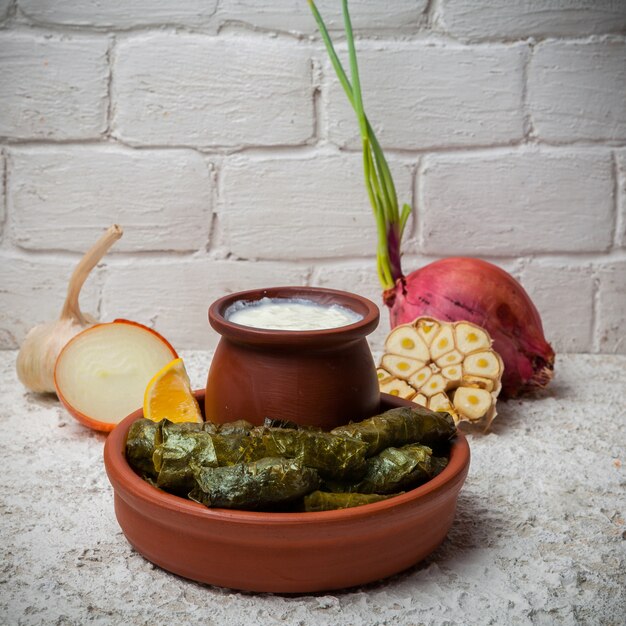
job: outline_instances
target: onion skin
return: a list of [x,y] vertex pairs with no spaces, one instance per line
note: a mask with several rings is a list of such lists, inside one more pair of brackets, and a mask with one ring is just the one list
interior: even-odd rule
[[542,325],[538,311],[521,285],[509,274],[491,263],[478,259],[459,257],[452,257],[433,262],[407,276],[398,278],[395,287],[384,292],[384,301],[390,310],[391,327],[410,322],[420,316],[428,316],[451,322],[466,320],[474,323],[486,329],[494,341],[493,347],[503,359],[504,367],[502,396],[512,398],[545,386],[552,380],[555,352],[544,337]]

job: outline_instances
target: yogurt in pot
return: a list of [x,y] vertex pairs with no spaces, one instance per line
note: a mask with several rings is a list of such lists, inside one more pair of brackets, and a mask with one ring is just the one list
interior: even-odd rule
[[239,301],[232,305],[226,312],[225,318],[230,322],[249,327],[272,330],[298,331],[319,330],[343,327],[360,321],[362,316],[348,308],[336,304],[330,305],[322,305],[312,300],[296,298],[271,298],[265,297],[259,300],[251,302]]

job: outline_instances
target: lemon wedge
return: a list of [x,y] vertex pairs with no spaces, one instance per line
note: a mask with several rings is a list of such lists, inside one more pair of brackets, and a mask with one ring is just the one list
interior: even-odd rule
[[192,393],[189,378],[181,358],[173,360],[155,374],[145,389],[143,407],[144,417],[154,421],[159,421],[166,418],[173,422],[203,422],[201,411],[198,403]]

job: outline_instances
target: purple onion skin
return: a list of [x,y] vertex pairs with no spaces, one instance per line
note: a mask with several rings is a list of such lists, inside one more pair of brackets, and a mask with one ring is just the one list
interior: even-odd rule
[[494,341],[493,347],[502,357],[504,364],[501,397],[512,398],[545,386],[552,380],[555,354],[545,338],[539,313],[524,289],[512,276],[495,265],[479,259],[459,257],[452,257],[433,262],[396,281],[395,287],[384,292],[384,303],[389,307],[391,327],[411,322],[420,316],[430,316],[443,321],[454,322],[464,320],[472,322],[486,329]]

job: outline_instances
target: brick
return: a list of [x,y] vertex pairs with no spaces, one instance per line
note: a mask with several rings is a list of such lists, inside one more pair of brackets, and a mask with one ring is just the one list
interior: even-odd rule
[[521,281],[541,315],[545,336],[557,353],[566,352],[588,352],[592,350],[592,327],[594,291],[592,271],[590,265],[579,265],[567,266],[559,263],[542,260],[530,264],[523,269]]
[[[0,349],[17,349],[29,330],[35,325],[56,319],[60,314],[66,294],[68,281],[79,258],[70,259],[49,255],[26,259],[3,252],[0,256],[0,331]],[[85,284],[81,293],[80,304],[84,312],[96,315],[98,308],[98,296],[100,289],[98,270],[94,270]]]
[[78,139],[97,138],[105,131],[107,123],[107,83],[108,79],[107,52],[108,43],[106,39],[68,36],[49,36],[45,37],[28,34],[4,32],[0,34],[0,136],[24,139]]
[[[376,248],[376,228],[363,181],[362,158],[357,154],[322,154],[313,157],[252,160],[241,157],[232,158],[225,163],[220,176],[221,196],[219,212],[224,222],[225,234],[229,251],[241,258],[288,259],[304,259],[372,255]],[[410,201],[411,173],[407,166],[391,163],[400,202]]]
[[97,0],[85,0],[81,2],[75,2],[71,0],[19,0],[20,10],[32,20],[40,23],[64,25],[121,29],[143,26],[176,26],[199,27],[208,23],[216,8],[217,0],[178,0],[174,3],[166,0],[108,0],[104,2]]
[[594,43],[548,42],[537,46],[531,59],[528,76],[528,96],[531,115],[537,136],[548,141],[563,142],[578,140],[626,140],[626,42],[606,41]]
[[[307,3],[290,0],[277,0],[261,2],[257,0],[221,0],[216,17],[220,24],[233,23],[244,23],[257,28],[308,34],[317,33],[317,26]],[[426,0],[396,0],[391,4],[382,3],[378,0],[363,0],[351,10],[352,27],[357,31],[372,31],[379,32],[387,30],[402,31],[415,30],[428,5]],[[340,3],[333,0],[319,0],[316,4],[329,30],[343,30],[343,21]]]
[[305,284],[308,269],[283,263],[255,263],[235,261],[219,261],[208,258],[180,259],[162,259],[155,261],[114,263],[107,267],[103,293],[102,318],[109,320],[119,317],[125,317],[149,325],[165,336],[176,349],[213,349],[217,344],[219,336],[208,324],[208,308],[213,301],[228,293],[262,287]]
[[616,239],[617,245],[626,248],[626,149],[617,152],[618,197],[618,213]]
[[312,135],[314,131],[311,63],[307,50],[296,42],[257,37],[213,37],[197,35],[154,34],[135,37],[119,44],[114,71],[115,135],[131,143],[207,146],[304,144]]
[[613,238],[613,181],[611,155],[601,151],[532,150],[500,151],[481,154],[434,155],[425,158],[421,178],[422,192],[420,201],[422,251],[435,254],[501,255],[506,256],[539,252],[599,252],[609,249]]
[[626,300],[626,261],[620,260],[601,266],[598,271],[599,285],[596,316],[597,324],[597,343],[598,351],[604,353],[626,354],[626,317],[624,304]]
[[473,0],[461,2],[457,0],[442,0],[439,10],[439,26],[446,32],[456,37],[478,40],[490,38],[518,38],[552,36],[580,36],[594,34],[623,32],[626,27],[626,4],[618,0],[525,0],[521,2],[512,2],[508,0]]
[[172,250],[179,251],[204,249],[209,241],[212,185],[209,167],[202,156],[190,150],[149,150],[135,151],[115,146],[16,147],[10,151],[9,198],[14,241],[21,247],[31,249],[61,249],[83,251],[93,243],[105,227],[116,222],[125,228],[125,234],[115,246],[114,251]]
[[[375,43],[358,47],[365,110],[384,147],[414,149],[501,144],[519,140],[523,135],[522,88],[522,67],[527,50],[525,45],[510,46],[472,47],[444,45]],[[360,145],[358,123],[330,64],[326,62],[329,138],[338,145],[356,147]]]

